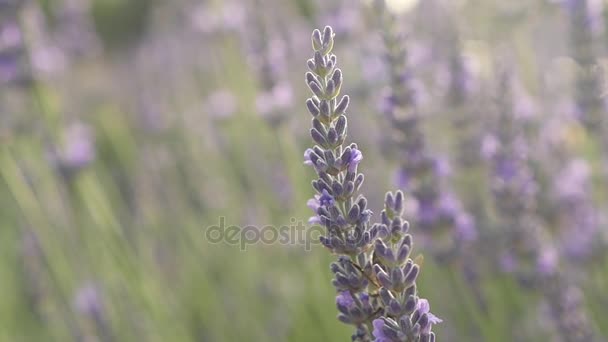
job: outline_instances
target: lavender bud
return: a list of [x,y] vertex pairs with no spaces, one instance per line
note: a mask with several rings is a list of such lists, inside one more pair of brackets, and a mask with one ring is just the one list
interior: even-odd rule
[[377,224],[378,236],[382,238],[387,238],[390,234],[389,230],[387,226],[383,224]]
[[314,141],[318,144],[325,147],[326,145],[327,147],[327,141],[323,135],[317,130],[314,128],[313,127],[310,131],[311,136]]
[[[326,150],[324,154],[324,158],[328,165],[334,165],[335,163],[335,157],[332,151],[330,150]],[[332,183],[334,182],[333,180]]]
[[409,222],[405,221],[402,226],[401,229],[401,233],[404,234],[408,232],[409,230]]
[[397,256],[397,261],[398,263],[402,263],[406,261],[409,256],[410,252],[410,246],[406,245],[408,244],[404,244],[399,248]]
[[401,313],[402,309],[400,304],[396,299],[392,299],[389,303],[388,305],[388,309],[392,316],[397,316]]
[[381,285],[386,288],[392,288],[392,284],[390,279],[387,273],[382,270],[378,265],[374,265],[374,270],[376,274],[376,276]]
[[[306,84],[314,83],[320,86],[319,80],[317,78],[312,72],[308,72],[305,74]],[[312,99],[308,99],[307,102],[309,101],[313,102],[313,100]]]
[[413,313],[417,306],[417,299],[415,296],[411,295],[409,296],[408,296],[406,301],[403,307],[403,309],[406,314],[410,314]]
[[341,159],[342,165],[347,165],[350,160],[351,152],[351,151],[350,147],[347,147],[344,151],[341,156]]
[[309,70],[314,72],[316,68],[315,63],[313,59],[309,59],[308,61],[307,59],[307,66],[309,69]]
[[328,167],[327,163],[324,160],[320,159],[319,159],[315,165],[314,165],[316,170],[319,172],[323,172],[327,171]]
[[332,29],[331,31],[331,27],[327,26],[324,31],[323,36],[323,48],[321,51],[324,55],[330,53],[333,48],[334,41],[333,36],[334,35]]
[[338,140],[338,134],[335,129],[334,127],[330,128],[327,134],[328,141],[331,146],[335,146]]
[[345,113],[350,101],[350,99],[348,95],[344,95],[338,103],[335,108],[334,113],[337,115],[341,115]]
[[398,216],[394,218],[391,224],[391,231],[396,234],[397,232],[398,234],[401,230],[402,224],[403,221],[401,217]]
[[333,80],[329,80],[327,83],[325,93],[325,98],[328,99],[332,99],[336,97],[337,95],[337,90],[336,85]]
[[411,285],[415,282],[419,272],[419,267],[418,265],[414,265],[409,272],[405,277],[404,284],[406,284],[406,287]]
[[327,100],[321,100],[319,107],[320,111],[320,114],[324,117],[329,118],[331,114],[331,111],[329,103]]
[[335,64],[334,60],[330,59],[328,61],[327,59],[326,72],[327,74],[331,73],[332,70],[334,70]]
[[425,332],[428,329],[430,329],[430,324],[428,316],[425,312],[420,318],[417,323],[418,325],[419,323],[421,331]]
[[321,33],[318,29],[316,29],[313,31],[312,38],[312,42],[313,50],[317,51],[322,49],[323,48],[323,44],[322,40]]
[[338,90],[338,92],[343,82],[343,78],[342,71],[338,68],[336,69],[335,69],[331,77],[331,81],[333,81],[333,82]]
[[359,219],[360,213],[360,209],[358,205],[353,205],[350,209],[348,215],[349,221],[354,223],[355,222]]
[[405,277],[401,269],[402,268],[396,267],[398,268],[394,268],[391,273],[391,282],[397,287],[403,283]]
[[375,248],[375,252],[376,252],[378,256],[387,262],[393,264],[396,260],[396,258],[393,251],[385,245],[383,241],[379,239],[380,240],[376,240]]
[[358,205],[361,212],[365,211],[365,210],[367,207],[367,201],[365,197],[360,197],[358,201],[357,200],[357,205]]
[[[335,262],[332,262],[330,265],[330,269],[332,273],[336,274],[342,271],[339,264]],[[325,238],[323,237],[322,237],[320,238]]]
[[314,55],[313,59],[315,64],[315,70],[318,75],[322,77],[325,77],[327,72],[326,68],[327,68],[326,60],[318,50]]
[[347,120],[345,116],[344,115],[340,115],[337,120],[335,125],[335,129],[338,135],[341,136],[345,135],[347,123]]
[[394,206],[394,198],[392,193],[391,192],[387,192],[385,196],[385,208],[390,209],[392,209]]
[[323,37],[322,40],[324,46],[330,44],[334,37],[333,30],[330,26],[325,26],[323,33]]
[[317,119],[316,118],[312,120],[312,123],[314,129],[315,129],[324,136],[327,133],[325,128],[321,122]]
[[332,185],[332,191],[335,197],[339,197],[342,196],[343,192],[343,188],[341,184],[339,182],[335,181]]
[[381,299],[386,306],[388,306],[390,302],[394,299],[394,297],[390,291],[386,287],[385,289],[384,287],[380,289],[380,295]]
[[363,174],[359,174],[356,179],[354,185],[355,183],[355,189],[358,190],[360,190],[359,189],[363,183],[364,179],[364,175]]
[[397,215],[401,215],[403,211],[403,203],[404,197],[402,191],[397,191],[395,197],[394,210]]
[[309,82],[308,85],[313,94],[321,99],[325,98],[324,97],[324,93],[320,86],[320,85],[315,82]]
[[320,110],[319,109],[310,98],[306,101],[306,105],[308,110],[314,118],[320,114]]
[[[403,294],[404,298],[407,298],[411,297],[415,299],[414,304],[417,305],[417,298],[415,297],[417,290],[416,286],[415,284],[407,288],[406,289]],[[412,310],[413,312],[413,309]]]

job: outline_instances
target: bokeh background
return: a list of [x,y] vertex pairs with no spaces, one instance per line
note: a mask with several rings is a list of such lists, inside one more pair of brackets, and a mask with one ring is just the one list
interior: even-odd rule
[[[208,229],[224,220],[226,226],[278,227],[308,220],[314,172],[303,165],[303,151],[312,145],[308,134],[310,119],[303,102],[309,96],[304,81],[312,28],[332,25],[336,33],[335,52],[346,79],[342,92],[350,95],[349,140],[357,142],[365,157],[359,167],[366,177],[363,189],[375,214],[380,212],[385,191],[403,187],[395,175],[400,159],[390,142],[390,124],[382,114],[381,100],[389,79],[382,36],[384,29],[374,6],[367,0],[2,0],[0,10],[0,341],[348,341],[353,329],[338,321],[329,263],[336,258],[317,243],[259,243],[247,246],[209,240]],[[476,235],[464,254],[434,258],[432,241],[412,225],[411,230],[424,263],[418,283],[420,295],[430,300],[433,312],[445,321],[433,328],[440,341],[604,341],[608,339],[608,264],[606,256],[608,181],[604,73],[608,8],[603,0],[514,0],[506,1],[388,0],[404,38],[411,78],[429,151],[445,166],[444,178],[475,219]],[[512,256],[494,244],[512,228],[498,224],[488,163],[483,156],[493,141],[485,136],[494,127],[504,93],[499,70],[509,70],[512,114],[526,143],[528,165],[537,183],[535,217],[542,227],[545,246],[536,272],[557,271],[565,284],[555,293],[521,280]],[[568,334],[563,329],[592,331],[592,336]]]

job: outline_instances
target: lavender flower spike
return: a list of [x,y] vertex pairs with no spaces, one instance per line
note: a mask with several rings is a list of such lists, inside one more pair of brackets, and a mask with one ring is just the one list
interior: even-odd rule
[[504,69],[499,75],[499,88],[498,117],[493,130],[495,135],[487,139],[485,149],[490,160],[492,188],[497,215],[504,240],[501,253],[507,262],[503,262],[504,271],[512,272],[523,285],[533,285],[540,290],[548,303],[550,317],[557,331],[565,341],[593,341],[594,330],[586,313],[578,288],[569,282],[567,276],[559,272],[557,256],[546,234],[546,230],[537,213],[537,183],[529,164],[525,138],[521,132],[521,123],[517,120],[513,109],[512,74]]
[[538,187],[533,173],[529,166],[527,144],[522,132],[522,123],[518,121],[514,112],[513,79],[511,72],[503,68],[499,74],[499,82],[497,92],[497,115],[494,126],[491,130],[492,134],[487,136],[484,141],[483,153],[489,164],[491,188],[494,200],[494,205],[498,218],[499,231],[502,242],[501,250],[503,261],[503,271],[513,271],[520,280],[525,283],[538,280],[537,265],[544,249],[548,248],[543,237],[544,229],[536,213],[537,204],[536,197]]
[[476,231],[472,216],[464,210],[459,200],[447,186],[447,180],[440,161],[429,152],[425,136],[420,126],[421,116],[411,82],[411,69],[406,65],[407,52],[397,28],[398,18],[387,9],[384,0],[376,0],[375,4],[380,16],[386,53],[387,66],[391,75],[389,90],[383,108],[394,134],[395,139],[391,142],[399,152],[400,166],[398,172],[399,186],[411,193],[417,208],[414,214],[416,218],[416,227],[425,233],[425,238],[432,241],[428,245],[437,261],[444,262],[455,260],[472,240],[476,239]]
[[[362,185],[364,177],[358,171],[358,167],[364,156],[355,144],[345,145],[347,133],[347,120],[345,115],[349,102],[349,96],[339,97],[343,79],[341,70],[336,67],[337,57],[331,53],[334,43],[334,31],[328,26],[322,31],[314,30],[312,36],[314,55],[308,62],[309,71],[305,78],[313,96],[307,100],[307,108],[313,117],[311,135],[316,145],[304,152],[305,164],[313,167],[319,178],[311,183],[318,194],[307,203],[315,213],[310,222],[326,227],[326,235],[320,238],[320,242],[333,253],[338,255],[338,260],[329,267],[334,275],[333,284],[337,292],[336,302],[339,320],[356,328],[351,340],[360,342],[379,341],[435,341],[435,336],[431,331],[431,325],[441,321],[429,313],[428,302],[417,298],[416,279],[421,269],[409,256],[413,243],[411,235],[407,234],[409,225],[401,216],[404,204],[403,192],[387,193],[381,223],[370,225],[371,212],[367,207],[367,198],[356,194]],[[384,328],[385,321],[391,325]]]

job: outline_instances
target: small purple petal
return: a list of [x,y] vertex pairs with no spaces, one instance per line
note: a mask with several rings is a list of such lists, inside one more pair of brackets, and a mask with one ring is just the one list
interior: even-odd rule
[[354,301],[350,292],[348,291],[341,291],[336,298],[336,301],[338,304],[348,308],[352,307],[354,305]]
[[304,153],[304,164],[312,166],[313,164],[310,158],[310,154],[313,152],[312,149],[308,148],[310,149],[306,149]]

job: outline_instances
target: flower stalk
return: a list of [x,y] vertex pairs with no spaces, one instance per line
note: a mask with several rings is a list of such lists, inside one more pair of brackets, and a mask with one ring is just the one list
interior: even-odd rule
[[431,331],[432,325],[441,321],[429,312],[429,302],[417,296],[416,280],[421,268],[409,257],[413,244],[412,236],[408,234],[409,224],[401,217],[404,206],[404,195],[400,191],[387,193],[380,223],[370,224],[372,213],[368,208],[366,197],[357,194],[364,181],[364,175],[358,172],[358,166],[364,157],[356,144],[346,145],[347,127],[346,111],[351,99],[346,95],[340,96],[343,79],[342,71],[337,66],[337,58],[332,52],[334,44],[334,31],[328,26],[322,31],[314,30],[312,35],[313,57],[307,61],[309,70],[306,74],[306,82],[313,95],[305,103],[313,118],[310,134],[316,145],[305,152],[305,164],[312,166],[319,177],[311,183],[317,193],[307,204],[316,213],[308,222],[326,227],[326,235],[320,237],[320,242],[339,258],[329,267],[334,275],[333,284],[337,292],[336,304],[339,312],[338,320],[355,327],[355,333],[351,336],[353,341],[403,342],[418,341],[435,341],[435,335]]

